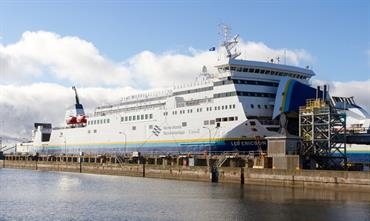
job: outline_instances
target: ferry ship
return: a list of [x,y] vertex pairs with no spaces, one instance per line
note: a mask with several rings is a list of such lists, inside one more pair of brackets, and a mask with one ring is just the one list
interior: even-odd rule
[[62,127],[53,127],[47,123],[35,123],[31,142],[17,144],[17,152],[62,153],[98,153],[119,152],[123,153],[136,152],[157,154],[237,151],[241,152],[258,151],[266,149],[267,141],[263,138],[278,135],[279,124],[275,116],[277,112],[281,112],[288,101],[283,93],[288,93],[292,84],[304,86],[299,95],[289,101],[296,108],[304,104],[306,99],[315,97],[315,89],[309,87],[309,79],[316,74],[307,67],[303,68],[278,63],[271,61],[265,62],[236,59],[241,54],[235,50],[238,42],[238,35],[233,38],[226,38],[221,45],[226,50],[226,57],[215,65],[217,73],[209,73],[205,65],[193,83],[175,86],[166,90],[127,96],[115,104],[100,106],[91,114],[85,114],[83,106],[79,100],[77,89],[73,87],[75,94],[76,103],[73,110],[67,111],[66,118],[66,125]]

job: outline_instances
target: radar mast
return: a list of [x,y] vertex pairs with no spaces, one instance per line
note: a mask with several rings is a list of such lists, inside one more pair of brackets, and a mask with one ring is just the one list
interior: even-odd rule
[[219,34],[221,34],[223,37],[223,41],[221,44],[221,46],[225,47],[227,53],[226,57],[232,59],[234,59],[240,55],[241,55],[241,53],[237,51],[236,45],[237,45],[239,41],[238,40],[239,35],[238,34],[236,35],[232,38],[230,38],[230,27],[224,24],[220,24],[220,28],[221,30]]

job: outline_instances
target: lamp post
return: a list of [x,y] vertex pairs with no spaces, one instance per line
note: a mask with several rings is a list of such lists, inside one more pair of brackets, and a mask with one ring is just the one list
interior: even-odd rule
[[124,147],[124,155],[126,156],[127,141],[127,134],[124,132],[119,132],[119,134],[123,134],[125,138]]
[[80,150],[79,153],[79,164],[80,168],[79,166],[80,173],[82,173],[82,164],[84,157],[83,159],[84,154],[85,153]]
[[[66,139],[65,135],[60,134],[62,135],[59,136],[64,138],[64,152],[65,158],[67,153],[66,144]],[[61,150],[61,152],[62,152],[62,151]]]
[[208,166],[210,166],[211,151],[211,129],[207,127],[203,126],[203,128],[207,129],[209,133],[209,137],[208,144],[209,145],[208,150]]
[[64,135],[64,145],[65,149],[64,147],[65,151],[64,150],[65,154],[66,155],[67,155],[66,144],[66,137]]

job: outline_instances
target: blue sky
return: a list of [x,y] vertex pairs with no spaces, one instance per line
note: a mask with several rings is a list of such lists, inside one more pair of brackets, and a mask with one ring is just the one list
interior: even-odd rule
[[239,33],[244,40],[251,41],[260,41],[272,48],[293,48],[306,50],[313,58],[310,64],[322,80],[337,80],[341,81],[360,80],[366,80],[370,78],[370,3],[364,0],[350,1],[295,1],[291,0],[283,1],[107,1],[34,1],[0,1],[0,29],[1,43],[5,45],[13,43],[19,40],[23,32],[43,30],[57,33],[63,36],[75,36],[93,43],[100,53],[117,62],[124,60],[137,53],[147,50],[157,53],[169,50],[187,54],[187,48],[206,49],[213,45],[218,44],[220,40],[217,27],[218,23],[226,23],[230,25],[234,33]]
[[34,122],[51,122],[57,125],[63,124],[65,109],[74,103],[71,86],[76,85],[85,108],[92,109],[98,105],[117,102],[122,96],[139,91],[172,86],[177,83],[194,80],[204,64],[211,68],[217,60],[217,55],[207,50],[211,47],[219,45],[222,39],[218,32],[220,23],[228,24],[232,29],[232,34],[241,34],[240,48],[245,58],[266,61],[268,57],[283,56],[286,50],[288,64],[304,67],[308,64],[316,73],[312,83],[321,84],[325,82],[330,85],[332,95],[341,96],[354,96],[357,102],[370,111],[370,2],[365,0],[309,1],[286,0],[280,1],[267,0],[259,1],[184,1],[123,1],[113,0],[99,1],[75,0],[53,1],[42,0],[16,1],[0,0],[0,134],[10,134],[14,136],[27,136]]

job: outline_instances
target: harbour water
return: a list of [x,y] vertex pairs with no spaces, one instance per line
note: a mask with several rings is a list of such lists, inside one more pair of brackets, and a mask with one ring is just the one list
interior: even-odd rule
[[208,220],[272,220],[277,221],[284,220],[357,220],[355,221],[370,220],[370,193],[357,191],[341,191],[316,188],[310,189],[244,185],[181,181],[130,177],[97,175],[10,169],[0,169],[0,220],[98,220]]

